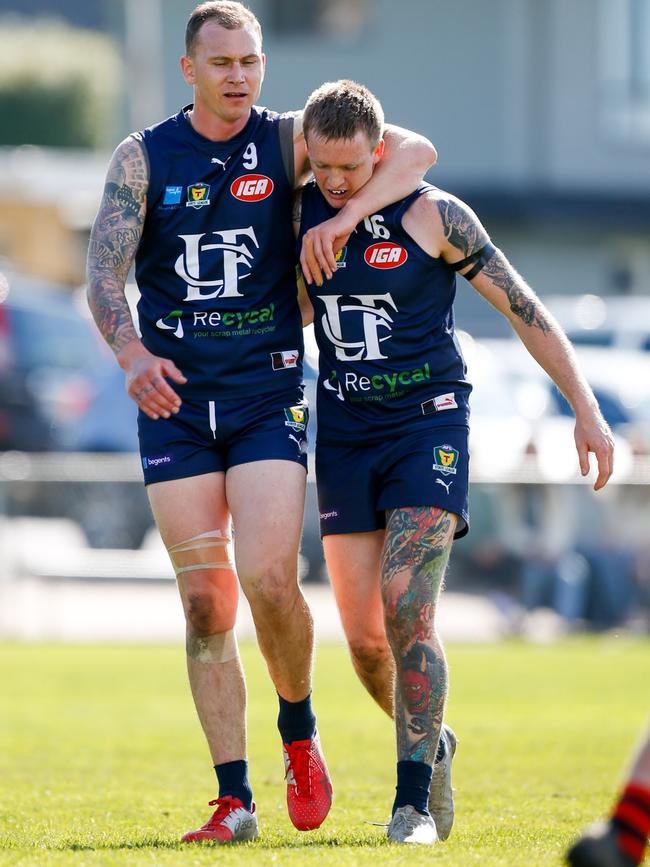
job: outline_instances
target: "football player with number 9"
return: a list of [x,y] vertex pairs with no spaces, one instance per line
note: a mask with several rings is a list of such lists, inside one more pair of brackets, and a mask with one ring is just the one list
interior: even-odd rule
[[[91,232],[88,260],[88,298],[95,320],[125,373],[128,392],[139,407],[138,427],[144,478],[156,522],[175,569],[186,622],[187,667],[194,700],[220,784],[213,814],[204,826],[185,835],[186,842],[207,839],[223,843],[254,839],[258,829],[246,758],[246,690],[234,630],[240,584],[250,604],[260,646],[279,697],[278,725],[282,739],[290,819],[300,831],[319,827],[330,809],[332,790],[311,707],[312,617],[296,578],[305,489],[308,411],[302,388],[302,330],[296,296],[294,243],[291,228],[292,195],[308,168],[300,114],[281,115],[256,105],[265,71],[261,26],[250,10],[234,0],[212,0],[196,7],[189,17],[181,71],[195,98],[173,117],[126,138],[113,154],[100,207]],[[314,232],[308,255],[315,272],[328,271],[336,253],[327,238],[336,238],[369,214],[415,187],[436,155],[424,138],[393,127],[387,132],[391,154],[385,170],[333,220]],[[140,294],[138,334],[123,291],[133,261]],[[237,530],[232,557],[231,519]]]

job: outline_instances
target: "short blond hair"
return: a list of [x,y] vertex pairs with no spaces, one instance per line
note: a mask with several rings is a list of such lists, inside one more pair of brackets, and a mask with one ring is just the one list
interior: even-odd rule
[[313,92],[308,99],[303,113],[303,129],[306,140],[311,134],[327,140],[352,139],[360,131],[365,132],[373,148],[377,145],[383,133],[384,115],[380,102],[368,88],[350,79],[325,83]]
[[211,20],[228,30],[238,29],[249,24],[255,28],[262,40],[262,29],[259,21],[252,11],[236,0],[209,0],[200,4],[193,10],[187,23],[185,37],[186,54],[190,56],[194,50],[200,30],[205,23]]

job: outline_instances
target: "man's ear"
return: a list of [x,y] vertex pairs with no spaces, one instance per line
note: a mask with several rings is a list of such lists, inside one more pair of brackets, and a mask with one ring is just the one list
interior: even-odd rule
[[191,86],[195,85],[195,78],[193,61],[189,56],[185,55],[180,58],[180,65],[182,74],[187,84]]
[[385,143],[383,138],[381,138],[378,143],[373,153],[373,165],[379,162],[383,156],[385,147]]

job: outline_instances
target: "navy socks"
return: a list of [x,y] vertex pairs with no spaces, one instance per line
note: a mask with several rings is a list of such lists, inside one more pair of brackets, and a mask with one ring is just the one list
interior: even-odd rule
[[252,791],[248,779],[248,762],[245,760],[237,760],[214,766],[219,785],[219,797],[230,796],[240,799],[246,809],[250,811],[252,807]]
[[397,809],[410,804],[421,813],[427,815],[429,791],[432,777],[432,767],[422,762],[405,760],[397,762],[397,783],[395,799],[392,810],[393,816]]
[[283,743],[290,743],[294,741],[310,739],[314,736],[316,729],[316,718],[312,710],[311,693],[304,699],[297,702],[290,702],[278,695],[279,703],[279,713],[277,723]]

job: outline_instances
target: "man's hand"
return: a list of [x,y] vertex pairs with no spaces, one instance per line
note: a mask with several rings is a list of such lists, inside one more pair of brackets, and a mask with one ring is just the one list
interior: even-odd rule
[[187,382],[186,378],[171,360],[155,356],[142,346],[139,341],[132,341],[116,356],[126,375],[126,388],[129,395],[143,412],[152,419],[169,418],[171,414],[179,411],[181,404],[180,397],[166,381],[166,377],[181,385]]
[[337,267],[336,255],[343,247],[356,226],[345,214],[342,209],[336,216],[308,230],[303,237],[300,259],[302,270],[306,281],[310,286],[314,281],[318,287],[323,286],[324,276],[330,280]]
[[585,477],[589,472],[589,453],[593,452],[596,457],[598,468],[598,476],[593,489],[598,492],[607,482],[613,473],[614,449],[614,443],[611,430],[599,411],[593,407],[577,416],[574,434],[576,446],[578,452],[581,474]]

